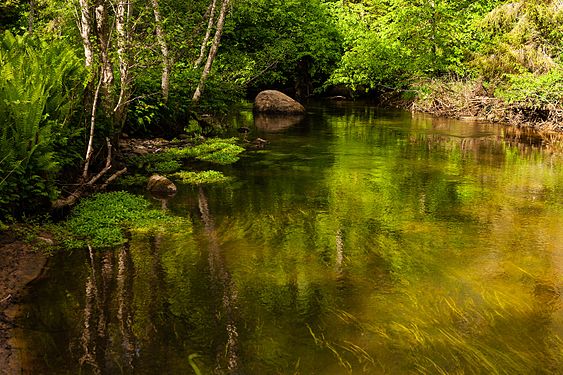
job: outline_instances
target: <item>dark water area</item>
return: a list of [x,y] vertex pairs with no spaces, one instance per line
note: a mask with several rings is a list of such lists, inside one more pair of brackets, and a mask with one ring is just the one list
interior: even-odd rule
[[27,301],[18,339],[25,359],[24,374],[563,374],[563,163],[560,140],[546,141],[532,133],[488,124],[439,119],[345,103],[310,104],[308,116],[297,121],[264,119],[254,122],[251,111],[243,111],[232,119],[232,127],[248,126],[250,141],[258,136],[269,141],[265,148],[247,152],[235,165],[220,169],[234,180],[227,185],[198,187],[180,186],[179,194],[166,203],[170,212],[188,219],[182,230],[130,234],[128,245],[112,250],[89,249],[54,256],[44,279],[36,283]]

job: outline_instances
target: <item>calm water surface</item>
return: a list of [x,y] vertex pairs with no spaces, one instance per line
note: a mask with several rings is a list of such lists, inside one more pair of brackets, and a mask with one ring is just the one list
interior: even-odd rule
[[26,327],[19,338],[29,374],[546,374],[563,373],[563,162],[556,144],[541,144],[533,137],[492,125],[418,117],[402,112],[382,112],[370,107],[335,103],[331,106],[311,105],[308,117],[300,123],[261,119],[254,124],[250,111],[233,118],[233,126],[251,126],[250,139],[259,136],[270,141],[265,149],[249,152],[235,165],[222,170],[234,180],[228,185],[200,188],[181,185],[179,194],[166,204],[172,213],[189,219],[180,232],[133,233],[127,246],[110,251],[79,251],[54,258],[45,279],[36,284],[20,323]]

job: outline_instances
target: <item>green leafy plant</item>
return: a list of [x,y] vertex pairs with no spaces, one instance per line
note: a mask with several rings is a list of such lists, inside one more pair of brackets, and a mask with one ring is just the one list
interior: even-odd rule
[[182,148],[171,148],[159,153],[149,154],[136,157],[129,160],[129,163],[141,169],[143,169],[151,173],[155,172],[162,173],[172,173],[178,171],[181,167],[180,161],[193,159],[223,165],[233,164],[239,160],[239,156],[245,149],[237,145],[238,138],[217,138],[215,139],[209,139],[198,145]]
[[80,202],[74,209],[70,217],[62,226],[69,234],[63,242],[67,248],[78,248],[90,245],[98,248],[115,246],[125,243],[124,228],[135,231],[158,230],[164,222],[171,223],[181,219],[171,217],[162,211],[151,209],[151,204],[145,198],[125,192],[109,192],[96,194]]
[[222,173],[217,171],[211,170],[206,171],[198,172],[187,172],[187,171],[175,173],[170,177],[177,179],[183,183],[195,185],[212,184],[223,183],[227,182],[231,180],[231,178],[226,176]]
[[530,73],[519,75],[510,75],[509,85],[498,89],[495,94],[509,103],[518,103],[524,107],[533,108],[544,108],[550,105],[555,105],[560,102],[563,97],[563,68],[557,68],[545,74],[537,75]]

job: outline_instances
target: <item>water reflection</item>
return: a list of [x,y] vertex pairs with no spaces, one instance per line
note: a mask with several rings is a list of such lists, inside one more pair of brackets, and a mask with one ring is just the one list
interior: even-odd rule
[[[128,246],[108,252],[89,251],[55,259],[48,278],[34,290],[23,325],[44,328],[25,333],[30,364],[36,373],[153,373],[338,374],[467,373],[558,374],[563,367],[563,168],[555,141],[486,124],[440,120],[346,104],[335,107],[314,107],[303,123],[279,133],[268,133],[268,147],[247,154],[238,164],[223,171],[237,178],[232,185],[202,189],[183,188],[166,205],[171,212],[187,217],[193,224],[174,234],[132,234]],[[252,127],[252,119],[242,114],[237,125]]]
[[269,132],[281,132],[297,125],[303,121],[304,117],[303,115],[276,115],[256,114],[254,117],[254,126],[258,129],[262,131]]
[[[222,296],[222,311],[217,311],[216,318],[225,315],[225,329],[227,336],[225,350],[219,349],[217,355],[217,366],[216,370],[221,373],[236,374],[240,371],[239,354],[238,331],[236,319],[236,312],[238,308],[238,292],[226,265],[221,252],[213,218],[210,213],[206,197],[203,188],[199,187],[198,204],[207,237],[208,237],[209,269],[214,282],[214,286],[219,289]],[[225,371],[221,371],[222,367],[223,357],[226,357],[227,366]],[[218,322],[218,326],[224,325]]]

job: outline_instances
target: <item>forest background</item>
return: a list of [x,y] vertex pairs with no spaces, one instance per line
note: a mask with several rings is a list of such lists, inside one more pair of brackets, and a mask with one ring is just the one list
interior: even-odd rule
[[5,0],[0,6],[0,218],[0,223],[50,208],[53,202],[69,203],[83,189],[96,185],[106,186],[126,171],[116,158],[119,139],[125,133],[131,136],[164,136],[171,139],[181,133],[199,135],[217,130],[201,119],[205,113],[220,116],[263,89],[277,88],[301,100],[314,96],[370,97],[385,105],[392,105],[453,117],[467,116],[548,130],[562,130],[563,115],[563,0],[502,1],[407,0],[134,0]]

